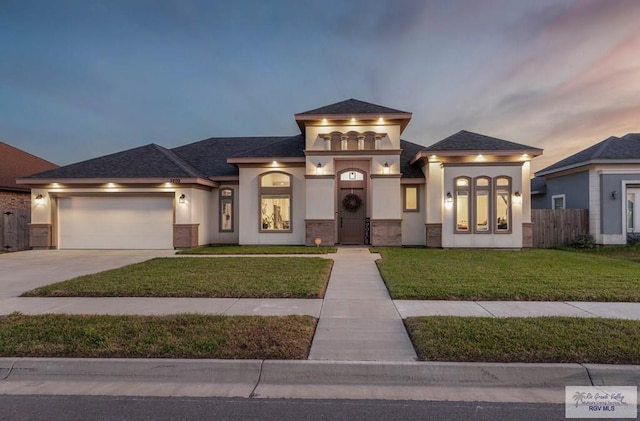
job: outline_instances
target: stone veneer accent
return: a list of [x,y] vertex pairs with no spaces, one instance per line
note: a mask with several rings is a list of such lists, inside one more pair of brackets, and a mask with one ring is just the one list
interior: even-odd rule
[[372,218],[370,228],[371,229],[370,236],[370,241],[372,246],[402,246],[402,220],[373,220]]
[[189,248],[198,246],[198,230],[199,224],[174,224],[173,229],[173,245],[175,249],[184,248]]
[[315,220],[305,220],[305,228],[306,232],[305,237],[305,244],[308,246],[315,246],[315,239],[319,237],[322,241],[322,246],[334,246],[336,241],[335,236],[335,220],[331,219],[327,220]]
[[52,248],[52,224],[36,224],[32,223],[29,227],[29,233],[30,237],[29,242],[30,246],[35,249],[47,249]]
[[442,248],[442,223],[426,223],[426,247],[431,248]]
[[532,248],[533,246],[533,228],[534,224],[532,223],[523,223],[522,225],[523,241],[522,247],[525,248]]

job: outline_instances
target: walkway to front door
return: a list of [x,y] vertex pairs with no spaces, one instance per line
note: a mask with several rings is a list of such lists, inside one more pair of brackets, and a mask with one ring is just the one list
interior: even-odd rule
[[309,360],[411,361],[418,359],[410,341],[401,317],[389,295],[374,261],[380,258],[379,254],[370,253],[367,247],[340,247],[334,258],[334,264],[325,296],[316,331],[309,354]]

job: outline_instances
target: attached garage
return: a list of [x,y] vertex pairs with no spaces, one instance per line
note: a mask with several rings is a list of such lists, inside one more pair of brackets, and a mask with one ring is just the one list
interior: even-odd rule
[[173,249],[173,196],[109,196],[74,196],[58,198],[58,249]]

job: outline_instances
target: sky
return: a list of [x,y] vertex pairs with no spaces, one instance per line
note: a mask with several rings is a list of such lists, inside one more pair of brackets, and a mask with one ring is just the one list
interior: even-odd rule
[[463,129],[544,149],[544,155],[532,161],[534,172],[608,137],[640,131],[640,0],[323,0],[209,0],[0,0],[0,140],[59,165],[64,165],[152,143],[171,148],[211,137],[236,136],[282,136],[299,134],[293,114],[352,98],[414,113],[402,139],[427,146]]

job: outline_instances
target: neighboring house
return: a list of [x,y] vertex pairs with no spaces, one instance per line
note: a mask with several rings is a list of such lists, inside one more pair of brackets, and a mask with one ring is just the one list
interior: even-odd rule
[[612,136],[594,145],[537,172],[532,180],[532,207],[538,209],[550,208],[557,209],[588,209],[590,233],[598,244],[609,245],[622,245],[627,243],[627,236],[640,234],[640,133],[633,133],[620,137]]
[[82,248],[179,248],[207,244],[315,244],[318,238],[323,245],[344,244],[371,244],[377,246],[479,247],[521,248],[531,246],[530,190],[530,161],[543,150],[465,131],[461,131],[427,148],[401,139],[401,134],[411,120],[411,113],[352,99],[294,115],[302,134],[280,137],[212,138],[171,149],[152,144],[25,177],[19,182],[32,188],[34,203],[31,233],[33,247]]
[[0,141],[0,210],[30,209],[32,201],[30,187],[16,184],[16,179],[27,175],[52,169],[59,167],[58,166]]

